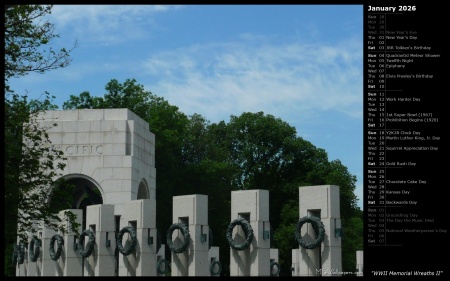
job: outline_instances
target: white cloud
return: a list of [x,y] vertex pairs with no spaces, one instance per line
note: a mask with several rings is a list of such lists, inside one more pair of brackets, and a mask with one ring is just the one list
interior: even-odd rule
[[64,34],[73,33],[74,37],[81,39],[85,42],[89,42],[97,44],[114,44],[140,38],[147,37],[150,35],[148,27],[154,25],[153,20],[153,16],[158,13],[164,12],[182,7],[175,5],[85,5],[54,5],[51,16],[51,21],[59,31],[66,27],[68,29],[63,32]]
[[184,112],[189,114],[202,112],[209,120],[216,121],[232,114],[239,114],[246,111],[260,111],[282,117],[288,115],[316,111],[336,110],[358,118],[362,118],[362,43],[350,41],[336,46],[326,46],[304,45],[300,43],[293,43],[280,46],[266,44],[259,46],[234,43],[197,46],[182,50],[177,50],[153,55],[145,61],[143,68],[147,71],[149,76],[157,77],[156,83],[148,86],[156,95],[164,97],[175,104]]

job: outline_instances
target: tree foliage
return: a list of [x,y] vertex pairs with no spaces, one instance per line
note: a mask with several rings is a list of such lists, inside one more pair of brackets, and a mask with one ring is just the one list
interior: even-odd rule
[[[54,25],[44,18],[51,13],[52,5],[4,5],[5,11],[5,84],[7,84],[8,79],[12,77],[18,77],[26,75],[32,72],[43,73],[49,70],[61,68],[68,66],[71,62],[70,53],[77,45],[75,41],[73,48],[68,50],[64,48],[55,51],[50,44],[54,39],[60,36],[54,33]],[[44,46],[50,46],[46,50]]]
[[257,113],[244,113],[240,116],[231,116],[229,124],[227,126],[227,138],[225,139],[230,153],[229,160],[239,171],[235,178],[234,182],[238,189],[271,189],[279,183],[286,175],[287,170],[293,159],[291,152],[292,144],[291,140],[296,138],[296,129],[279,119],[271,115],[264,115],[262,111]]

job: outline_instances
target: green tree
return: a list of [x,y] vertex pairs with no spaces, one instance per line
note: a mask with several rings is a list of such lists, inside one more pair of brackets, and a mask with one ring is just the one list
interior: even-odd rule
[[[4,5],[5,19],[5,43],[4,47],[5,55],[5,106],[5,231],[5,276],[15,276],[15,270],[11,262],[13,247],[17,242],[17,234],[22,241],[27,240],[27,234],[35,232],[35,223],[43,223],[49,228],[57,229],[55,222],[59,221],[59,217],[55,217],[55,213],[67,206],[64,199],[70,190],[70,185],[63,188],[51,188],[58,184],[52,179],[58,178],[60,170],[64,167],[62,154],[53,148],[46,132],[46,128],[38,127],[34,121],[39,110],[54,108],[47,92],[44,101],[27,101],[27,95],[21,96],[15,93],[8,83],[11,78],[19,78],[33,72],[41,73],[68,66],[70,62],[70,52],[74,49],[55,51],[51,46],[51,42],[60,36],[54,33],[54,25],[45,20],[45,16],[51,13],[52,5]],[[77,226],[74,222],[74,218],[70,212],[69,221],[76,231]]]
[[287,155],[289,152],[289,140],[295,139],[296,135],[295,129],[282,120],[271,115],[264,115],[262,111],[257,113],[244,113],[240,116],[231,116],[229,124],[227,126],[227,139],[230,151],[230,162],[238,168],[240,172],[236,175],[235,184],[238,189],[253,189],[257,188],[269,190],[278,185],[285,175],[286,166],[290,164]]
[[354,212],[357,213],[353,216],[348,218],[343,218],[341,222],[343,228],[342,253],[343,267],[343,271],[350,272],[356,272],[356,251],[363,250],[363,235],[362,235],[364,227],[363,214],[362,210],[359,209]]
[[151,92],[145,91],[143,86],[137,83],[135,79],[127,79],[122,85],[117,79],[113,79],[105,85],[106,92],[103,97],[93,96],[86,90],[78,95],[70,95],[69,100],[63,103],[63,109],[91,109],[114,108],[127,108],[145,120],[150,114],[149,110],[151,102],[157,99]]
[[[5,11],[5,85],[8,85],[7,81],[12,77],[20,77],[28,74],[32,72],[43,73],[49,70],[62,68],[67,66],[71,63],[70,53],[77,45],[75,41],[73,48],[69,50],[63,48],[57,51],[53,49],[49,43],[60,36],[54,33],[54,25],[43,18],[51,13],[52,5],[4,5]],[[50,46],[48,49],[44,49],[45,46]]]

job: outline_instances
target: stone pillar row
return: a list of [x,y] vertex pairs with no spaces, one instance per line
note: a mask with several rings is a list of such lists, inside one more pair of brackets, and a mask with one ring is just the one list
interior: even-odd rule
[[[171,276],[215,276],[220,275],[222,268],[219,258],[219,247],[212,247],[211,234],[208,223],[208,195],[196,195],[173,196],[173,224],[166,235],[168,245],[158,244],[158,232],[156,228],[156,203],[154,199],[131,200],[120,207],[122,216],[115,215],[115,205],[109,204],[89,205],[86,210],[86,229],[78,229],[82,236],[77,238],[75,232],[68,228],[68,221],[65,217],[65,212],[69,211],[75,214],[78,223],[82,225],[83,211],[79,209],[62,210],[59,214],[66,231],[58,232],[38,226],[37,238],[42,244],[34,243],[34,247],[41,247],[36,260],[32,261],[29,256],[29,249],[25,250],[24,262],[17,265],[16,276],[165,276],[169,268],[169,262],[165,260],[164,250],[167,245],[171,251]],[[232,220],[227,230],[230,246],[230,276],[272,276],[273,266],[278,260],[278,249],[270,249],[269,195],[267,190],[232,191]],[[30,236],[29,243],[34,238]]]

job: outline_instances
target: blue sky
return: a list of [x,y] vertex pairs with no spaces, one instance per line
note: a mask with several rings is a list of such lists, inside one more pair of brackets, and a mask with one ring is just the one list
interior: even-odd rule
[[363,205],[363,5],[189,5],[185,6],[119,5],[55,5],[48,19],[55,24],[55,32],[61,36],[51,43],[53,48],[70,48],[76,40],[79,46],[71,54],[72,62],[68,67],[41,74],[32,74],[10,82],[16,93],[23,94],[27,92],[30,99],[39,99],[45,91],[57,97],[55,102],[59,107],[72,96],[88,90],[92,96],[104,96],[105,86],[111,79],[117,79],[121,83],[133,78],[147,90],[178,107],[180,111],[188,115],[199,113],[211,122],[229,121],[230,115],[238,116],[245,112],[263,112],[280,118],[296,128],[298,135],[327,152],[330,160],[339,159],[358,180],[355,193],[359,199],[358,207]]

